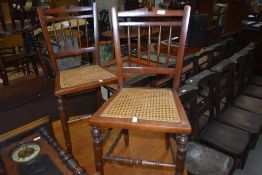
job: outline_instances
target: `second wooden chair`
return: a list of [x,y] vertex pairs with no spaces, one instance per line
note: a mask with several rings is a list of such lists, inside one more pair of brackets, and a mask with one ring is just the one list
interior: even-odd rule
[[[83,7],[77,6],[64,6],[52,9],[44,10],[42,7],[37,9],[47,48],[53,70],[55,74],[55,94],[57,98],[58,108],[60,115],[67,148],[68,152],[72,152],[71,142],[68,124],[69,117],[66,112],[64,97],[70,95],[94,89],[97,89],[100,93],[100,87],[117,81],[116,76],[98,65],[100,64],[99,50],[98,23],[96,2],[92,6]],[[94,53],[95,57],[92,61],[92,53]],[[81,64],[85,61],[85,65]]]

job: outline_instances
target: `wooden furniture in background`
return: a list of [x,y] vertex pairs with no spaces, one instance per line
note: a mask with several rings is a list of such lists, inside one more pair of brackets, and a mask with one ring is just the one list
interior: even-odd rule
[[243,27],[243,23],[242,22],[243,20],[247,20],[249,12],[250,12],[250,0],[228,0],[228,6],[226,18],[225,24],[224,33],[230,33],[238,31]]
[[213,24],[213,14],[214,4],[214,0],[194,0],[197,2],[196,5],[196,11],[198,11],[198,13],[203,14],[201,13],[208,14],[208,27],[211,27]]
[[188,115],[190,122],[193,123],[192,128],[193,132],[192,133],[192,140],[188,143],[188,147],[186,161],[189,174],[200,175],[210,175],[210,172],[214,173],[217,175],[227,175],[232,174],[232,170],[234,165],[234,161],[232,157],[229,156],[218,151],[196,142],[197,138],[197,132],[195,132],[198,126],[193,124],[199,121],[194,117],[196,110],[197,101],[198,97],[198,87],[186,84],[179,88],[179,97],[181,100]]
[[251,26],[248,26],[243,29],[244,39],[245,46],[251,42],[255,42],[257,43],[256,56],[255,63],[256,61],[255,69],[256,75],[262,76],[262,59],[259,58],[262,58],[262,29],[260,28],[255,28]]
[[[0,31],[0,37],[8,40],[8,36],[18,34],[23,35],[24,46],[20,46],[18,45],[8,46],[13,48],[13,52],[8,48],[0,48],[0,74],[3,81],[4,85],[8,85],[9,83],[6,69],[10,64],[15,65],[19,65],[22,61],[24,66],[27,70],[26,73],[29,74],[28,68],[29,66],[29,62],[32,62],[35,74],[38,75],[38,69],[36,63],[40,59],[38,50],[37,49],[38,45],[36,40],[33,34],[34,29],[38,28],[37,18],[36,11],[36,3],[34,0],[30,1],[22,0],[23,1],[8,0],[8,1],[0,3],[0,20],[1,24]],[[22,47],[25,49],[19,50],[18,48]],[[41,64],[43,69],[45,70],[45,67]],[[6,10],[7,6],[9,9],[9,11]]]
[[[184,52],[188,28],[190,12],[190,7],[186,5],[184,10],[169,10],[154,8],[150,11],[146,8],[133,11],[127,11],[117,12],[115,8],[112,9],[112,16],[116,61],[117,65],[116,72],[118,79],[119,90],[111,96],[109,100],[103,104],[101,108],[90,118],[89,122],[92,127],[92,133],[94,141],[94,151],[96,167],[97,172],[104,174],[103,166],[105,161],[114,161],[131,164],[170,167],[175,169],[176,175],[180,175],[184,174],[185,168],[184,169],[186,150],[186,146],[191,129],[185,112],[177,94],[178,88],[180,83]],[[175,163],[165,163],[125,157],[113,156],[111,155],[121,136],[124,135],[126,147],[129,144],[128,129],[160,132],[166,134],[166,147],[171,148],[172,156],[175,160]],[[124,84],[124,74],[128,73],[169,74],[174,76],[173,89],[143,88],[127,88]],[[159,57],[162,32],[169,31],[168,39],[169,43],[169,51],[171,46],[172,30],[173,27],[181,27],[180,39],[176,61],[176,68],[169,68],[165,67],[169,64],[169,59],[170,53],[168,52],[164,61],[160,62]],[[106,154],[103,154],[104,136],[101,135],[101,127],[106,128],[117,128],[121,130],[116,140]],[[121,45],[119,33],[119,27],[125,27],[127,31],[128,63],[122,63]],[[131,28],[137,28],[138,32],[138,38],[133,42],[137,47],[137,52],[136,57],[136,62],[131,62],[131,39],[130,32]],[[158,48],[154,59],[151,53],[151,36],[152,28],[159,28],[159,32],[157,42]],[[141,45],[141,33],[143,31],[147,34],[147,40],[144,58],[142,58]],[[136,21],[126,22],[118,22],[118,18],[132,18],[136,18]],[[174,134],[177,134],[176,140],[177,142],[177,152],[174,151]],[[178,16],[183,19],[176,20]],[[144,62],[144,64],[138,64]],[[166,28],[169,30],[164,30]]]
[[[216,116],[214,112],[215,96],[215,89],[219,82],[216,81],[217,73],[213,72],[209,70],[205,70],[200,73],[188,79],[186,83],[199,87],[199,97],[198,102],[196,106],[196,111],[193,117],[195,122],[192,124],[194,129],[193,132],[196,132],[197,139],[229,155],[234,158],[235,163],[235,167],[242,168],[244,167],[245,163],[249,150],[249,134],[242,130],[220,123],[215,120]],[[199,122],[206,119],[208,121],[200,125]],[[208,116],[204,115],[208,110]]]
[[[68,119],[69,117],[66,111],[64,97],[69,95],[87,91],[89,90],[96,89],[100,92],[100,87],[104,85],[112,83],[116,81],[115,75],[107,71],[99,66],[100,62],[99,49],[97,11],[96,3],[93,3],[92,6],[70,6],[66,7],[64,6],[52,9],[46,10],[42,8],[37,9],[39,15],[40,21],[44,36],[53,70],[55,73],[55,94],[57,98],[58,107],[60,114],[68,152],[72,152],[72,148],[70,138],[70,134],[68,126]],[[65,57],[74,59],[78,58],[90,60],[87,64],[82,66],[64,70],[59,70],[57,63],[57,59],[65,58]],[[61,27],[54,27],[52,32],[48,32],[48,24],[52,24],[60,22]],[[84,25],[80,27],[79,22],[80,18],[84,21]],[[76,27],[72,28],[72,20],[76,21]],[[91,59],[93,52],[96,58]],[[87,20],[92,20],[93,24],[87,22]],[[73,32],[76,33],[76,38],[73,37]],[[57,17],[59,14],[64,16]],[[88,24],[92,25],[88,28]]]
[[[10,153],[13,148],[19,144],[29,142],[33,143],[37,143],[40,147],[40,153],[39,158],[42,156],[48,156],[53,164],[57,169],[59,171],[63,174],[87,175],[86,171],[81,167],[79,165],[77,161],[73,157],[70,153],[68,153],[61,148],[53,134],[53,130],[48,117],[45,117],[34,121],[30,123],[0,135],[0,150],[1,154],[0,161],[0,173],[16,175],[20,174],[19,171],[19,167],[20,167],[19,163],[15,162],[11,160]],[[55,169],[50,169],[50,164],[41,164],[45,167],[39,167],[38,173],[45,173],[46,171],[49,172]],[[30,163],[33,164],[33,162]]]

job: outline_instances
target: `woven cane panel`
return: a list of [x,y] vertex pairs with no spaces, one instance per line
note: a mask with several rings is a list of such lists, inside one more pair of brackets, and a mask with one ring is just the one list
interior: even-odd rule
[[165,89],[153,89],[131,88],[123,88],[120,92],[101,114],[102,117],[125,118],[130,118],[137,117],[137,119],[161,121],[180,122],[180,119],[178,113],[173,96],[171,90]]
[[60,84],[61,88],[64,88],[92,82],[101,81],[112,78],[113,78],[117,77],[113,74],[102,68],[97,65],[93,65],[89,66],[84,66],[72,69],[66,70],[60,72]]

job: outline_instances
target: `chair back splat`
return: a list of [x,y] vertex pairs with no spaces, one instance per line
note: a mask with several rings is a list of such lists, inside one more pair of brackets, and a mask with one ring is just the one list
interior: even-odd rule
[[[146,8],[130,11],[117,12],[116,8],[112,8],[113,33],[114,35],[115,52],[117,65],[117,72],[119,87],[123,89],[124,83],[124,73],[142,73],[140,72],[151,74],[169,74],[174,75],[173,88],[177,91],[180,83],[184,52],[187,35],[190,12],[190,7],[186,6],[184,10],[165,10],[153,7],[151,11]],[[181,28],[178,50],[176,58],[171,57],[170,52],[172,41],[176,38],[175,35],[179,33],[178,27],[182,27]],[[160,46],[161,42],[167,42],[168,47],[166,55],[160,52]],[[168,68],[172,61],[173,60],[176,64],[176,69]],[[152,55],[152,45],[158,45],[154,55]],[[123,63],[127,60],[128,64]],[[123,39],[123,35],[125,35],[125,40]]]
[[[93,3],[93,6],[75,6],[71,5],[67,6],[63,6],[49,10],[45,10],[40,7],[37,10],[39,15],[40,21],[51,62],[52,68],[56,72],[66,67],[59,67],[59,61],[56,59],[60,59],[68,57],[74,58],[79,60],[79,55],[82,59],[81,65],[84,61],[88,64],[95,62],[96,64],[100,64],[99,49],[99,43],[98,45],[99,38],[97,17],[96,4],[97,3]],[[87,53],[95,53],[95,60],[84,60],[88,59],[93,56]],[[77,67],[76,66],[74,61],[73,67]]]

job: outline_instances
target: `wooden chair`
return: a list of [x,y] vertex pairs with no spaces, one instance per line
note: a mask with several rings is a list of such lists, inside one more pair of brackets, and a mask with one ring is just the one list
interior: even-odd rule
[[[254,148],[256,144],[261,128],[262,122],[262,120],[259,115],[256,114],[248,111],[237,108],[232,106],[234,97],[234,80],[234,76],[235,64],[229,59],[225,59],[213,67],[212,68],[211,70],[218,73],[217,76],[217,86],[215,90],[216,97],[215,101],[216,107],[216,115],[217,113],[216,120],[217,120],[223,123],[243,130],[249,133],[250,135],[250,148]],[[220,107],[221,103],[221,102],[224,97],[226,97],[226,105],[222,111]]]
[[[37,9],[46,44],[48,51],[52,67],[55,73],[56,84],[55,85],[55,94],[57,98],[58,107],[60,114],[63,130],[68,151],[72,153],[72,148],[70,139],[70,135],[68,125],[68,117],[65,106],[64,97],[70,95],[94,89],[99,89],[101,86],[115,82],[117,80],[115,75],[100,67],[98,28],[97,19],[97,11],[96,2],[92,5],[83,7],[77,6],[70,6],[66,7],[64,6],[52,9],[45,10],[40,7]],[[71,67],[70,69],[60,70],[57,63],[58,59],[64,59],[62,58],[73,60],[79,59],[78,60],[87,62],[87,64],[81,66]],[[88,20],[92,21],[93,26],[88,27]],[[92,54],[93,52],[96,58],[91,59]],[[92,31],[89,31],[90,27]],[[70,64],[69,62],[64,64]]]
[[[201,131],[200,129],[200,125],[197,131],[199,133],[197,138],[202,142],[215,148],[233,157],[235,162],[235,167],[243,167],[249,150],[249,134],[239,129],[226,125],[220,123],[216,121],[216,117],[214,114],[215,89],[216,85],[216,73],[212,72],[208,70],[202,72],[187,80],[186,83],[197,86],[199,89],[200,98],[198,100],[194,117],[196,117],[195,121],[200,121],[200,119],[204,117],[204,113],[209,112],[208,122],[205,125]],[[192,126],[196,129],[197,127]]]
[[[234,102],[234,106],[250,111],[256,113],[260,115],[262,114],[262,101],[258,94],[254,94],[254,92],[258,92],[261,88],[258,86],[251,86],[250,89],[245,89],[251,82],[254,75],[253,70],[252,70],[254,67],[254,63],[252,63],[252,59],[254,61],[253,55],[254,53],[255,45],[251,43],[240,51],[241,52],[237,53],[241,55],[241,59],[234,58],[236,64],[239,69],[238,68],[236,72],[236,76],[238,79],[238,83],[235,87],[237,88],[239,97],[238,95]],[[258,98],[254,98],[254,96],[258,96]]]
[[[118,78],[118,82],[119,88],[117,92],[112,95],[108,101],[104,103],[100,109],[90,118],[89,122],[92,127],[92,133],[94,141],[94,149],[96,168],[97,172],[104,173],[103,166],[106,161],[114,161],[136,165],[151,165],[163,167],[174,167],[177,175],[182,175],[184,171],[184,167],[187,141],[191,128],[177,93],[178,88],[180,83],[182,66],[190,13],[190,7],[186,6],[183,10],[176,11],[157,8],[153,7],[151,12],[146,8],[130,11],[117,12],[116,8],[112,8],[112,15],[115,50],[117,66],[116,70]],[[173,135],[177,133],[177,152],[175,156],[173,144],[169,144],[173,153],[173,158],[176,159],[175,163],[165,163],[153,161],[149,161],[125,157],[113,156],[111,155],[121,136],[125,135],[125,144],[128,145],[128,129],[161,132],[166,133],[166,143],[169,141],[173,142]],[[135,73],[153,74],[169,74],[174,76],[173,85],[173,89],[145,88],[131,88],[125,87],[125,73],[131,74]],[[166,38],[161,38],[162,34],[166,31],[166,26],[168,31],[169,49],[171,44],[172,32],[172,27],[181,27],[180,40],[178,54],[176,58],[176,69],[167,67],[169,54],[166,55],[168,60],[161,64],[159,60],[160,46],[160,42]],[[101,135],[101,128],[117,128],[122,130],[114,143],[107,153],[103,155],[103,144],[105,137]],[[126,27],[128,48],[128,62],[122,64],[123,59],[121,52],[121,46],[119,34],[119,27]],[[137,57],[136,62],[131,63],[131,51],[130,47],[131,43],[130,34],[130,29],[134,30],[135,26],[138,31],[137,38]],[[151,57],[150,51],[151,45],[151,33],[153,28],[159,28],[159,35],[157,44],[158,48],[157,55],[155,59]],[[147,53],[145,58],[141,58],[140,46],[140,41],[141,37],[140,32],[141,28],[148,30],[147,34],[148,38]],[[122,22],[118,22],[118,18],[132,18],[136,18],[136,21]]]
[[198,129],[202,124],[198,121],[196,117],[194,117],[196,110],[198,92],[198,88],[189,84],[185,84],[179,88],[179,92],[178,94],[185,109],[190,122],[192,127],[192,138],[188,144],[188,148],[186,160],[187,165],[189,174],[200,175],[211,175],[209,174],[224,175],[231,174],[233,170],[234,160],[229,156],[213,149],[207,147],[207,146],[200,144],[195,141],[199,133]]

